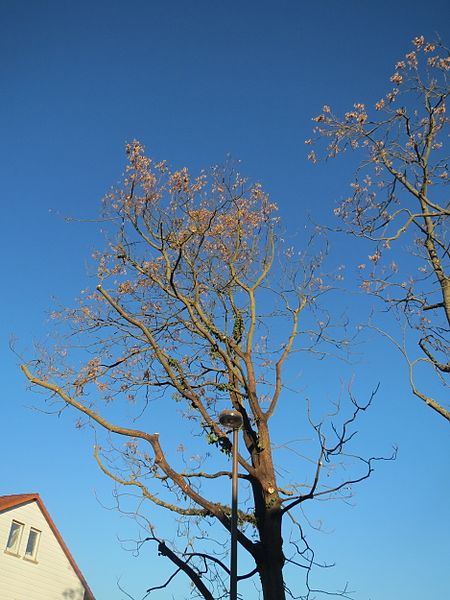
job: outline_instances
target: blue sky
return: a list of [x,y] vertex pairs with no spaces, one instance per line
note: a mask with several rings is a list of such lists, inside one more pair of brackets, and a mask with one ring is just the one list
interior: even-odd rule
[[[413,36],[433,37],[436,31],[449,43],[450,6],[443,0],[426,3],[415,1],[240,1],[78,1],[19,1],[0,3],[1,131],[3,226],[1,239],[3,292],[1,317],[2,417],[1,451],[4,458],[0,494],[39,491],[98,599],[122,599],[116,580],[138,598],[165,568],[150,546],[137,558],[122,550],[118,540],[136,536],[135,523],[102,505],[112,506],[111,485],[97,470],[92,457],[91,431],[74,429],[74,418],[66,412],[60,418],[39,412],[43,405],[28,391],[8,342],[14,336],[18,351],[31,355],[33,340],[42,339],[51,328],[47,315],[55,300],[68,306],[92,280],[87,276],[91,250],[102,245],[99,223],[95,222],[101,197],[120,177],[124,164],[124,143],[138,137],[154,156],[194,170],[224,161],[228,154],[243,161],[242,171],[264,184],[280,207],[280,215],[300,237],[308,214],[317,222],[331,221],[334,203],[346,195],[353,170],[341,163],[313,166],[307,161],[304,140],[311,135],[311,119],[326,102],[340,110],[356,101],[373,103],[386,91],[394,63],[407,51]],[[349,581],[358,600],[444,598],[448,589],[449,428],[443,421],[408,396],[404,367],[393,349],[373,338],[356,365],[332,368],[337,381],[354,373],[361,394],[381,380],[381,391],[372,412],[363,418],[360,435],[369,452],[384,453],[397,443],[400,455],[395,463],[379,465],[372,479],[357,490],[354,506],[321,504],[312,517],[324,520],[329,534],[317,534],[317,548],[337,565],[329,580],[332,587]],[[314,367],[299,385],[308,394],[331,395],[333,382],[323,380],[323,365]],[[341,239],[333,249],[337,260],[366,251]],[[172,588],[173,598],[183,598],[183,578]],[[80,221],[66,223],[65,216],[76,216]]]

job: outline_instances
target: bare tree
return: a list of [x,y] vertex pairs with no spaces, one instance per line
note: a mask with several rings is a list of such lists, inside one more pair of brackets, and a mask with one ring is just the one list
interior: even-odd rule
[[[397,63],[390,79],[394,87],[373,106],[380,116],[371,116],[363,103],[357,103],[341,118],[326,104],[321,114],[314,118],[316,139],[305,140],[307,144],[327,139],[326,156],[331,159],[349,148],[361,153],[364,157],[355,177],[352,195],[344,200],[333,212],[344,222],[346,231],[373,244],[367,263],[359,264],[363,289],[381,299],[388,310],[402,316],[409,332],[408,337],[416,346],[416,352],[409,350],[407,342],[394,340],[408,362],[410,383],[413,393],[444,418],[450,421],[448,398],[450,305],[450,262],[448,228],[450,209],[448,191],[448,118],[446,114],[446,102],[449,92],[450,55],[441,42],[429,43],[421,36],[413,39],[413,49]],[[308,156],[314,163],[316,155],[313,149]],[[435,375],[434,383],[430,385],[430,369]]]
[[[322,419],[311,424],[316,449],[314,459],[300,466],[302,483],[285,485],[276,467],[269,425],[279,404],[293,394],[284,388],[283,374],[286,361],[296,348],[324,354],[327,343],[339,348],[340,340],[330,337],[327,314],[319,312],[318,299],[329,290],[321,273],[324,251],[308,259],[306,252],[295,254],[277,237],[276,209],[258,183],[251,185],[230,165],[192,178],[186,168],[171,172],[165,162],[151,162],[139,141],[127,145],[128,163],[122,184],[104,199],[104,213],[112,238],[105,252],[95,253],[100,283],[92,293],[85,292],[78,307],[53,314],[67,330],[62,345],[21,366],[29,381],[65,407],[75,408],[108,437],[96,446],[96,458],[101,470],[124,489],[135,488],[148,503],[172,513],[179,520],[178,531],[184,539],[184,549],[158,536],[152,525],[147,525],[146,541],[158,543],[158,552],[169,559],[177,569],[161,587],[168,585],[176,573],[182,572],[192,581],[192,594],[208,599],[225,597],[227,588],[226,543],[219,532],[230,533],[231,521],[223,483],[232,476],[226,462],[232,444],[217,419],[222,408],[232,407],[243,415],[242,449],[239,456],[241,496],[238,542],[253,566],[239,578],[259,577],[263,598],[283,600],[290,591],[284,581],[283,570],[287,563],[303,568],[306,578],[301,598],[309,598],[313,588],[309,574],[317,561],[306,539],[304,519],[295,513],[307,500],[349,496],[353,484],[370,476],[374,459],[349,458],[357,470],[354,478],[338,467],[345,459],[355,419],[370,404],[359,405],[350,393],[351,413],[338,424]],[[298,535],[291,534],[288,554],[283,544],[283,520],[286,516]],[[138,429],[133,423],[138,419],[146,425]],[[175,448],[166,445],[177,437]]]

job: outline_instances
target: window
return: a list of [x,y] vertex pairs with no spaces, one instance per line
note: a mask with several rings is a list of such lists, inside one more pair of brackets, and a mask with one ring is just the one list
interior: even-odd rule
[[19,547],[23,531],[24,525],[16,521],[12,521],[12,522],[6,548],[7,551],[16,554],[19,552]]
[[33,559],[33,561],[36,557],[39,539],[40,537],[40,531],[39,531],[31,527],[29,534],[27,543],[25,551],[25,558]]

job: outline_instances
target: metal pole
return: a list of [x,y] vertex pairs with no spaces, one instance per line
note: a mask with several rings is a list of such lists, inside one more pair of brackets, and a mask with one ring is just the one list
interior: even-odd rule
[[237,600],[237,510],[238,488],[238,428],[233,428],[233,435],[232,460],[232,491],[231,534],[230,576],[230,600]]

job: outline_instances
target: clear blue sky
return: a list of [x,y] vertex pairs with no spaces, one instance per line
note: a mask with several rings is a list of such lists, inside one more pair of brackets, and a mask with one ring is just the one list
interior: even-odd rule
[[[101,505],[112,506],[111,483],[98,472],[91,457],[92,436],[89,430],[76,431],[69,413],[59,418],[38,413],[39,399],[28,391],[7,342],[13,335],[21,352],[32,354],[32,341],[43,337],[50,328],[46,315],[54,300],[71,305],[81,289],[91,284],[86,268],[92,249],[101,245],[98,222],[66,223],[65,215],[91,220],[98,214],[100,197],[122,174],[124,142],[138,137],[156,157],[196,170],[224,160],[227,154],[243,160],[243,171],[263,183],[280,206],[280,215],[300,233],[308,213],[317,221],[331,220],[334,202],[345,196],[352,172],[337,165],[313,167],[306,161],[304,139],[310,137],[311,119],[326,102],[340,108],[358,101],[372,103],[385,91],[394,62],[403,55],[415,35],[433,36],[436,31],[450,44],[450,13],[448,1],[287,1],[137,0],[127,3],[117,1],[0,1],[1,149],[3,224],[0,245],[3,259],[1,329],[2,412],[0,444],[3,460],[0,494],[39,491],[98,599],[119,600],[124,598],[115,581],[136,595],[157,582],[163,561],[148,547],[138,559],[121,549],[118,540],[137,535],[134,523]],[[450,492],[449,427],[417,401],[411,400],[404,380],[405,370],[394,351],[373,341],[360,365],[343,369],[343,377],[354,371],[361,392],[381,380],[381,390],[375,407],[361,424],[361,439],[371,453],[381,454],[397,443],[400,455],[396,463],[380,465],[370,481],[358,488],[353,507],[325,504],[313,516],[324,520],[327,534],[317,536],[316,547],[327,560],[338,562],[329,585],[341,585],[348,581],[358,600],[440,600],[449,596],[448,561],[450,554],[448,504]],[[331,393],[323,383],[322,364],[305,383],[308,395]],[[335,250],[343,261],[350,250],[343,239]],[[182,577],[173,589],[173,598],[184,598]]]

